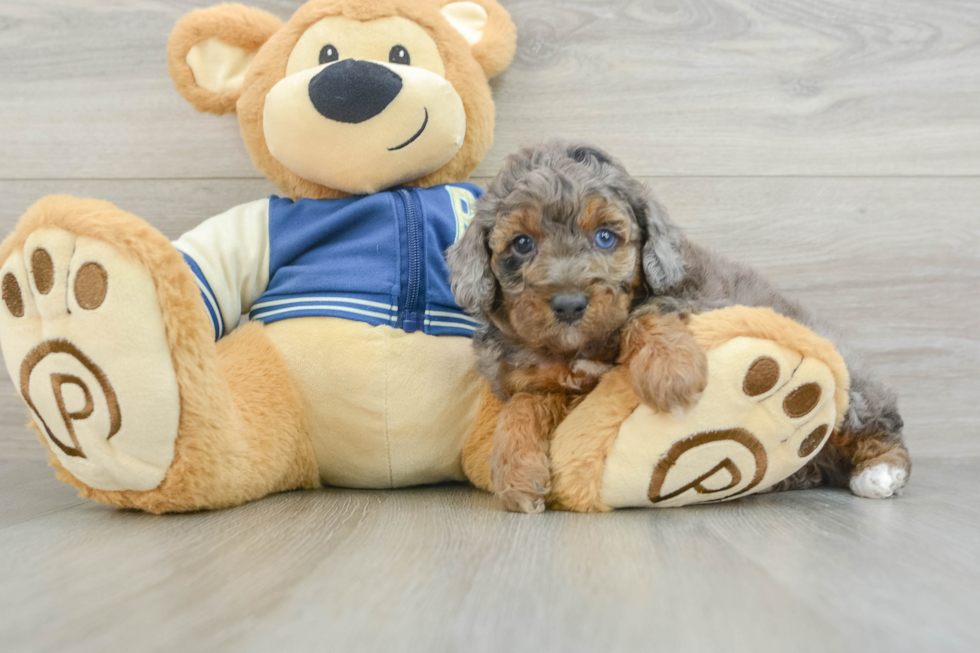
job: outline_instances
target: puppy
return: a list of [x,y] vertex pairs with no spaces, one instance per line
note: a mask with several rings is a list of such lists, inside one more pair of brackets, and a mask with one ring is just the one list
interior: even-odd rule
[[[462,306],[488,323],[474,340],[481,355],[480,367],[499,396],[522,399],[500,416],[492,458],[494,486],[509,507],[539,509],[548,479],[540,468],[547,463],[547,441],[539,438],[545,426],[552,427],[613,359],[618,345],[622,361],[630,365],[634,389],[642,400],[659,410],[688,405],[703,387],[703,360],[683,329],[684,315],[735,305],[768,306],[831,340],[845,358],[851,377],[849,408],[842,424],[816,458],[773,490],[803,489],[820,485],[849,487],[858,497],[885,498],[904,488],[912,465],[902,434],[903,424],[894,393],[869,373],[834,330],[796,302],[786,298],[756,272],[690,241],[617,161],[591,146],[557,142],[521,151],[510,157],[479,203],[474,222],[461,241],[448,252],[454,290]],[[563,323],[550,305],[553,296],[582,293],[588,301],[577,327]],[[529,389],[555,387],[570,380],[580,382],[580,392],[564,402],[542,396],[521,397]],[[593,246],[601,250],[598,233],[608,223],[617,243],[609,254],[585,253],[584,240],[591,234]],[[627,325],[618,330],[613,326],[627,305],[632,307]],[[564,308],[562,299],[557,310],[578,310],[580,297]],[[628,290],[623,284],[634,267],[637,272]],[[550,370],[555,382],[548,386],[542,372]],[[508,444],[512,433],[529,441]]]
[[549,441],[554,428],[616,362],[629,364],[638,396],[660,412],[689,406],[707,385],[707,360],[677,312],[661,317],[658,307],[644,303],[678,263],[672,259],[661,261],[670,228],[651,207],[644,188],[619,165],[594,148],[559,143],[513,155],[477,205],[475,219],[462,239],[447,252],[453,290],[460,304],[486,324],[475,336],[480,371],[490,380],[494,392],[506,402],[497,423],[490,463],[493,490],[509,511],[541,512],[550,486]]

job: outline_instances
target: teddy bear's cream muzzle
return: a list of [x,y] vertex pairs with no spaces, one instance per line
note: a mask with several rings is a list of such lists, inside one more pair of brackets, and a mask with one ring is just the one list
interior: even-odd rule
[[300,71],[283,79],[266,96],[263,127],[270,154],[287,168],[304,179],[352,194],[373,193],[426,175],[446,165],[462,146],[466,129],[466,116],[461,99],[450,82],[435,73],[417,67],[349,59]]

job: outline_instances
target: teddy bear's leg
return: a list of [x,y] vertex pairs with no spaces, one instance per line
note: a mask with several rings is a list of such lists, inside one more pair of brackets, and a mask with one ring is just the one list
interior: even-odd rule
[[897,400],[893,392],[863,368],[860,362],[845,359],[851,375],[848,392],[849,404],[839,427],[835,429],[826,445],[814,459],[796,473],[772,487],[771,491],[799,490],[824,485],[849,488],[855,495],[875,499],[886,498],[899,492],[906,484],[911,473],[911,460],[901,434],[903,422],[897,408]]
[[144,222],[104,202],[52,196],[34,204],[0,248],[0,280],[3,304],[0,308],[0,342],[9,373],[26,404],[61,479],[79,488],[81,495],[114,505],[164,512],[231,506],[282,489],[318,486],[317,472],[299,401],[277,351],[265,337],[262,325],[250,325],[215,345],[213,333],[191,271],[165,237]]
[[658,413],[640,402],[632,388],[629,369],[620,366],[607,374],[596,389],[559,425],[551,444],[553,487],[550,506],[579,511],[601,511],[619,507],[648,506],[661,507],[730,499],[765,490],[791,476],[816,456],[847,409],[848,374],[844,362],[832,344],[798,324],[765,308],[732,307],[692,317],[689,329],[708,356],[708,384],[700,401],[684,414]]

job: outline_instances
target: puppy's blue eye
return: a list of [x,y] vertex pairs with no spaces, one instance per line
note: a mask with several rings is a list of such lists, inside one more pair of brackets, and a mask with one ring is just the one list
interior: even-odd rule
[[530,236],[523,234],[518,235],[512,240],[511,245],[516,254],[526,255],[531,253],[534,250],[535,244],[534,240]]
[[617,241],[617,236],[611,231],[607,229],[601,229],[596,232],[594,239],[595,245],[601,249],[610,249],[616,245]]

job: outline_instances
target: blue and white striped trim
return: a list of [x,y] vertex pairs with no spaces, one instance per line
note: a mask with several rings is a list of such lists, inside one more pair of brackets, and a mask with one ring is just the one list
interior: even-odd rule
[[224,324],[218,304],[212,291],[202,271],[195,261],[186,253],[182,253],[184,259],[191,269],[195,277],[195,280],[200,290],[204,304],[213,327],[216,341],[220,339],[225,333]]
[[441,310],[426,310],[424,323],[427,328],[426,331],[433,332],[436,327],[443,329],[448,329],[465,332],[468,335],[472,335],[475,330],[481,327],[482,323],[461,312]]
[[254,305],[249,313],[250,319],[266,322],[272,322],[287,318],[309,316],[323,316],[344,317],[373,324],[391,324],[397,321],[397,308],[393,304],[340,295],[320,295],[316,296],[287,297],[260,302]]
[[[396,326],[398,322],[398,306],[385,300],[386,296],[368,295],[355,296],[336,294],[329,295],[286,296],[263,300],[253,305],[249,314],[250,319],[268,323],[290,318],[305,317],[338,317],[378,325]],[[425,333],[433,335],[454,335],[471,337],[482,324],[459,310],[453,310],[449,307],[435,305],[425,311],[423,328]]]

